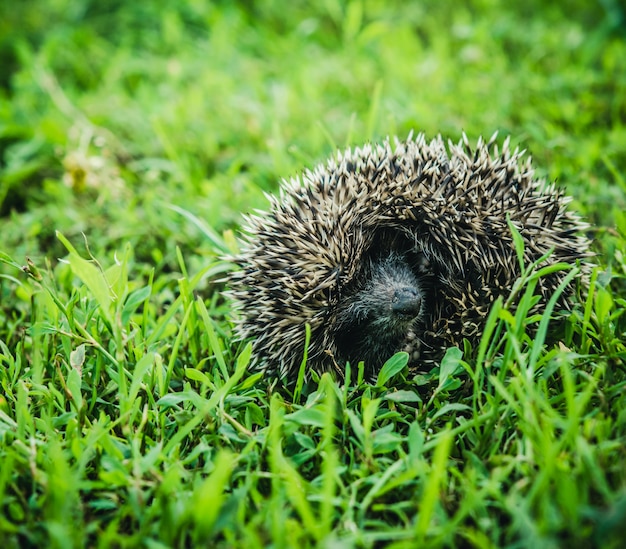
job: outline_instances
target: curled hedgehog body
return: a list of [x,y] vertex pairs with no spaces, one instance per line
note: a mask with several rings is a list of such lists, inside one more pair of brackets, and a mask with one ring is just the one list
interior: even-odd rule
[[[568,199],[551,184],[535,178],[530,159],[521,164],[522,151],[510,151],[507,138],[500,151],[493,141],[479,140],[473,151],[464,135],[461,144],[445,144],[440,136],[428,142],[422,133],[413,138],[347,150],[299,178],[283,181],[279,197],[270,197],[270,211],[248,216],[240,253],[232,259],[241,268],[230,275],[230,292],[239,315],[237,331],[240,338],[253,338],[258,367],[294,381],[305,352],[305,324],[310,324],[307,369],[337,371],[342,377],[347,360],[354,366],[362,359],[371,377],[394,352],[408,349],[413,365],[437,361],[448,346],[461,345],[464,338],[477,342],[491,305],[498,296],[507,296],[521,272],[508,219],[524,239],[524,263],[533,263],[550,252],[542,265],[583,260],[588,256],[588,242],[582,233],[586,225],[566,207]],[[539,280],[536,292],[548,298],[566,276],[558,270]],[[567,291],[560,304],[567,306]]]

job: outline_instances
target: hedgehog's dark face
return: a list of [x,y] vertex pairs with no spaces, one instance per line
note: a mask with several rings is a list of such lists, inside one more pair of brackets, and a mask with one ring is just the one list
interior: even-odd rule
[[335,341],[341,360],[348,360],[353,364],[361,360],[365,361],[366,368],[370,371],[377,368],[395,352],[401,350],[410,331],[416,327],[424,316],[425,306],[425,298],[422,285],[404,256],[392,251],[388,256],[371,261],[356,284],[336,306]]

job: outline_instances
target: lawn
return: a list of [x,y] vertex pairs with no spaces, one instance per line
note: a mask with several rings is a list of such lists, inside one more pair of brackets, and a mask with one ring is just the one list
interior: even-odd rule
[[[327,0],[323,2],[33,0],[0,4],[0,535],[5,547],[395,547],[625,547],[626,536],[626,10],[618,0],[556,2]],[[493,308],[478,348],[460,342],[433,371],[415,377],[392,357],[375,383],[341,384],[327,373],[300,391],[254,371],[251,345],[233,340],[233,309],[222,293],[230,265],[221,258],[235,251],[243,214],[269,206],[264,193],[277,193],[279,182],[321,162],[336,150],[415,131],[456,140],[498,134],[531,154],[539,176],[556,182],[572,199],[570,207],[589,221],[596,266],[569,310],[533,314],[530,299]]]

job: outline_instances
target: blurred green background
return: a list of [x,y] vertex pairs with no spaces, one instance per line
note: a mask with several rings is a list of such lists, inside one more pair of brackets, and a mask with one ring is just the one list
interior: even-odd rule
[[202,255],[214,248],[194,225],[166,206],[172,203],[199,217],[218,232],[237,225],[243,212],[267,205],[261,191],[276,191],[278,181],[320,161],[335,149],[414,130],[458,140],[464,130],[472,139],[498,131],[532,154],[540,174],[559,182],[578,200],[576,206],[600,227],[614,225],[614,212],[625,209],[626,59],[624,8],[618,1],[525,2],[381,1],[265,2],[32,0],[28,2],[1,3],[0,12],[0,243],[16,258],[64,255],[53,231],[60,230],[76,243],[84,232],[95,255],[117,247],[120,241],[132,241],[137,260],[165,269],[174,264],[174,246]]

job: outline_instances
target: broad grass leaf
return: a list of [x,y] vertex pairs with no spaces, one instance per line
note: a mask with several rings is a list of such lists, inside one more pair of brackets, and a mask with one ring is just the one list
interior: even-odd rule
[[351,409],[346,410],[350,424],[354,433],[363,445],[365,438],[365,432],[361,420],[357,414]]
[[315,450],[316,446],[312,438],[305,434],[297,431],[294,433],[294,437],[300,446],[306,449],[311,450]]
[[[218,364],[220,371],[225,380],[228,378],[228,368],[223,355],[221,343],[214,326],[214,322],[209,313],[202,299],[198,297],[195,302],[203,322],[203,324],[209,340],[209,345]],[[248,350],[246,346],[242,351],[237,360],[237,368],[240,368],[240,361],[244,360],[249,363],[251,352],[251,346],[248,355]]]
[[206,402],[199,394],[194,391],[183,391],[181,392],[167,394],[158,400],[156,404],[166,408],[175,406],[183,402],[190,402],[199,408]]
[[431,421],[433,421],[438,418],[450,412],[457,411],[467,411],[472,410],[470,406],[459,403],[450,403],[445,405],[440,409],[432,416]]
[[60,232],[56,232],[57,236],[67,249],[69,253],[69,257],[68,261],[72,271],[86,286],[99,305],[101,312],[107,321],[111,324],[113,303],[112,293],[107,280],[105,274],[90,261],[86,260],[80,256],[68,240],[60,233]]
[[81,344],[74,350],[70,354],[70,363],[71,369],[68,375],[67,385],[77,410],[78,412],[82,407],[83,402],[81,389],[82,381],[82,368],[85,358],[85,345]]
[[199,539],[204,538],[209,534],[222,508],[225,498],[227,485],[236,462],[231,453],[227,450],[220,450],[213,462],[213,469],[209,475],[202,483],[199,487],[194,490],[191,510],[195,525],[195,529]]
[[135,399],[146,374],[154,364],[155,354],[154,352],[149,352],[142,356],[135,366],[132,373],[132,379],[128,396],[128,401],[132,403]]
[[386,383],[397,374],[404,369],[404,368],[408,363],[409,355],[405,352],[398,352],[386,361],[379,373],[377,379],[376,386],[385,386]]
[[613,309],[613,300],[610,292],[602,287],[597,287],[594,308],[599,325],[607,321],[611,310]]
[[249,365],[252,353],[252,344],[248,343],[241,352],[237,358],[236,363],[236,372],[240,377],[243,372]]
[[70,353],[70,364],[72,368],[78,370],[80,374],[85,358],[85,344],[80,344],[75,350]]
[[194,368],[185,368],[185,375],[188,379],[199,382],[210,387],[214,391],[214,385],[211,381],[206,374],[199,370]]
[[416,545],[418,547],[424,545],[423,541],[428,531],[435,508],[440,499],[441,486],[445,479],[448,459],[453,440],[453,436],[449,429],[439,434],[431,465],[432,468],[425,485],[419,507],[420,511],[417,518],[415,525],[416,534],[419,541]]
[[81,388],[82,378],[78,370],[72,367],[68,375],[67,382],[67,386],[72,396],[73,401],[77,411],[81,410],[83,402]]
[[145,286],[130,293],[124,304],[122,311],[122,323],[125,327],[128,324],[130,317],[136,310],[151,294],[152,288],[149,286]]
[[407,439],[409,451],[409,459],[414,463],[418,461],[422,454],[425,440],[424,434],[418,422],[414,421],[410,425]]
[[254,387],[261,378],[263,378],[264,374],[263,372],[257,372],[247,377],[238,385],[237,389],[240,391]]
[[461,360],[463,353],[458,347],[452,347],[447,349],[440,365],[439,380],[439,388],[443,387],[447,380],[460,370],[462,369]]
[[511,232],[516,253],[521,272],[525,271],[524,270],[524,240],[519,231],[510,218],[509,214],[507,212],[507,223]]
[[[381,429],[372,433],[374,454],[382,454],[397,451],[406,438],[397,433],[387,431],[389,430]],[[393,428],[393,424],[389,426]]]
[[404,390],[400,390],[389,393],[383,398],[395,402],[422,402],[422,400],[419,396],[415,391]]
[[321,409],[315,408],[304,408],[285,416],[285,421],[290,421],[302,425],[308,425],[322,428],[325,424],[325,414]]

